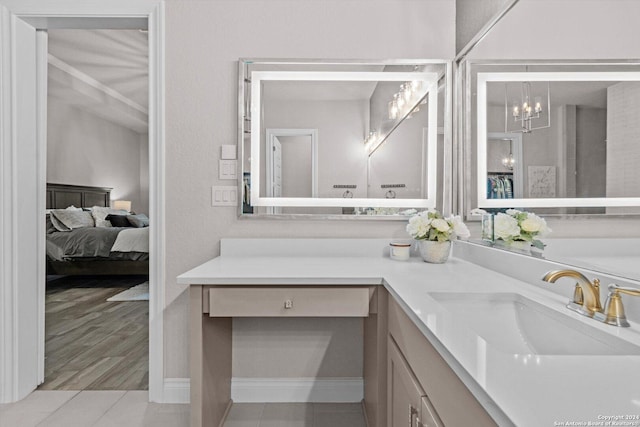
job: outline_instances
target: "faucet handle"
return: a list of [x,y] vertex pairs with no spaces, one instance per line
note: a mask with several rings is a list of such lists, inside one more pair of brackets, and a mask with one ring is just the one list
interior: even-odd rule
[[596,319],[608,324],[623,327],[629,327],[630,325],[626,319],[624,308],[620,294],[625,294],[635,296],[640,296],[640,289],[627,287],[622,287],[616,284],[612,284],[608,286],[609,294],[605,304],[605,312],[595,317]]
[[574,289],[573,302],[574,304],[582,306],[584,303],[584,295],[582,289],[582,288],[579,283],[576,283]]

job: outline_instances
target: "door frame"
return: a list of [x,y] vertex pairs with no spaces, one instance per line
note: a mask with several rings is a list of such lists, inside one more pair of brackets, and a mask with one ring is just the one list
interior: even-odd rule
[[523,152],[523,133],[519,132],[489,132],[487,135],[487,153],[488,151],[488,144],[490,140],[510,140],[512,150],[512,154],[518,167],[514,168],[513,173],[513,179],[514,183],[513,194],[514,198],[524,198],[524,175]]
[[[36,388],[44,374],[44,313],[43,306],[46,276],[42,263],[38,265],[40,282],[31,286],[38,286],[37,332],[20,321],[20,312],[25,306],[35,307],[36,302],[22,300],[20,288],[31,284],[20,283],[18,256],[15,252],[18,231],[14,227],[17,222],[17,211],[12,202],[23,192],[17,177],[18,161],[16,151],[19,127],[16,118],[15,104],[16,72],[14,65],[15,24],[19,19],[39,29],[79,27],[80,22],[83,28],[104,28],[108,22],[110,28],[131,28],[132,23],[147,23],[149,42],[149,216],[153,225],[150,230],[149,366],[149,400],[153,402],[165,402],[163,319],[165,303],[165,119],[165,23],[164,2],[160,0],[115,0],[107,2],[88,2],[81,0],[0,0],[0,66],[3,76],[0,82],[0,122],[3,128],[0,134],[0,161],[11,166],[3,171],[0,177],[0,187],[8,192],[0,198],[0,228],[12,236],[0,241],[0,292],[3,313],[0,319],[0,403],[17,401],[23,398]],[[45,182],[47,176],[41,176],[36,190],[38,216],[44,219]],[[44,171],[46,138],[38,138],[38,155],[34,160],[38,171]],[[33,253],[44,257],[44,233],[33,244]],[[20,365],[28,365],[37,375],[26,377],[19,372]],[[42,114],[38,114],[39,124],[46,123]],[[38,349],[37,356],[32,355],[34,347]]]
[[311,136],[312,164],[312,169],[311,173],[312,177],[312,197],[314,198],[318,197],[318,129],[304,129],[282,128],[267,128],[266,133],[267,146],[266,153],[266,165],[265,169],[266,173],[266,180],[267,184],[266,191],[267,197],[272,197],[271,180],[273,172],[271,166],[272,162],[271,149],[274,137],[289,136]]

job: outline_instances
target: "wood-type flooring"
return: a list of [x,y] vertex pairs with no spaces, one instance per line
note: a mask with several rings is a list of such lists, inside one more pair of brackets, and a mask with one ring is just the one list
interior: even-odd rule
[[45,307],[45,381],[38,390],[148,390],[148,313],[149,301],[107,302],[108,298],[124,290],[148,280],[148,276],[67,276],[56,278],[48,278]]

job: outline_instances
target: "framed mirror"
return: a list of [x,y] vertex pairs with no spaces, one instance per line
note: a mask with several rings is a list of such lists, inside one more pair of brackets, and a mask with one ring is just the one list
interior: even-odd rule
[[519,208],[547,215],[591,214],[604,215],[640,214],[640,170],[636,166],[640,158],[640,146],[635,142],[640,126],[637,115],[640,110],[640,63],[609,63],[491,62],[471,62],[467,65],[467,104],[472,120],[467,122],[466,161],[469,167],[465,188],[466,211],[476,207],[487,209]]
[[242,183],[242,214],[254,216],[304,216],[353,218],[358,217],[405,218],[417,209],[442,207],[443,160],[450,119],[445,106],[449,92],[450,63],[440,61],[305,61],[244,59],[240,61],[239,108],[239,125]]

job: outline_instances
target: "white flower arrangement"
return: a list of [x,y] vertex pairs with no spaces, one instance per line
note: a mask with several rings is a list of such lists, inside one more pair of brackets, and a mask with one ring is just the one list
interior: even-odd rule
[[459,216],[451,216],[444,218],[441,213],[435,210],[426,210],[418,213],[410,218],[406,230],[414,239],[419,240],[441,241],[440,242],[453,240],[457,238],[465,239],[470,236],[469,230]]
[[494,219],[494,234],[495,238],[506,242],[521,241],[526,241],[536,248],[543,249],[545,245],[537,238],[546,236],[552,231],[547,225],[545,220],[533,213],[520,211],[515,209],[509,209],[504,213],[498,213]]

